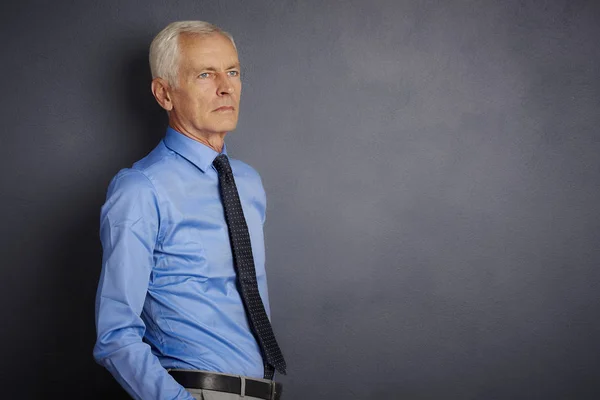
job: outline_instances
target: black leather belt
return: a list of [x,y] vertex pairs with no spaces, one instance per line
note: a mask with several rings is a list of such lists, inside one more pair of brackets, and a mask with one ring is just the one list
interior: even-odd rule
[[[169,370],[169,374],[181,385],[186,388],[201,389],[238,394],[241,394],[242,384],[240,377],[223,375],[209,372],[199,371]],[[255,397],[267,400],[279,400],[282,392],[282,385],[273,381],[267,382],[257,380],[249,378],[245,378],[245,396]]]

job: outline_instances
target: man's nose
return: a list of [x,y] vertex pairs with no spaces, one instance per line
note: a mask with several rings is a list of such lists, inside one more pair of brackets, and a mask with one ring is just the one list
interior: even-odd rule
[[231,83],[227,74],[218,74],[217,94],[220,95],[232,94],[234,89],[232,83]]

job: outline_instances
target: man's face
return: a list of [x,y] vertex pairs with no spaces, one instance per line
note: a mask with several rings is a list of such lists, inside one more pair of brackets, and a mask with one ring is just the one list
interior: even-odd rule
[[208,137],[213,134],[228,132],[235,129],[238,120],[240,96],[241,92],[240,67],[237,52],[229,39],[222,34],[216,33],[209,36],[200,37],[196,35],[183,35],[179,36],[180,55],[177,88],[171,88],[171,96],[173,107],[170,113],[170,120],[174,128],[181,130],[196,137]]

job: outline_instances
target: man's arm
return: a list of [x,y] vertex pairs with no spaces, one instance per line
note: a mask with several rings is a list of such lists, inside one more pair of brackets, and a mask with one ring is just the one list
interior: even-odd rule
[[153,253],[159,232],[159,215],[157,195],[153,185],[144,174],[139,171],[129,169],[120,171],[109,186],[107,200],[101,210],[100,233],[103,250],[103,261],[96,299],[96,317],[97,341],[94,350],[94,357],[96,361],[107,368],[126,391],[135,399],[185,399],[194,400],[191,394],[175,381],[161,365],[158,359],[151,352],[149,345],[141,341],[146,328],[140,317],[148,288],[150,274],[154,264]]

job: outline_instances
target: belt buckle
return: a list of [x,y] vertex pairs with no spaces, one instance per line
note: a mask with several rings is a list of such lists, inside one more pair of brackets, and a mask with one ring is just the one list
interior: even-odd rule
[[283,390],[282,385],[275,382],[276,381],[271,381],[271,400],[277,400],[281,399],[282,394]]
[[238,377],[240,380],[240,392],[239,394],[241,398],[245,398],[244,397],[246,394],[246,380],[244,376],[240,375]]

